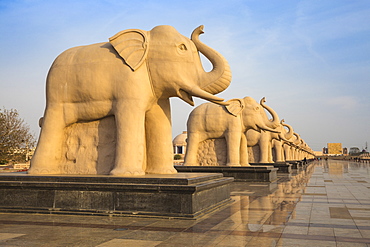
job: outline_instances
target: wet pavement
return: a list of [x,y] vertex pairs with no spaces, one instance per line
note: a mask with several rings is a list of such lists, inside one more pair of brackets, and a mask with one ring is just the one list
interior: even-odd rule
[[10,214],[0,213],[0,246],[97,246],[102,247],[125,246],[276,246],[331,246],[335,247],[350,246],[370,246],[370,164],[344,161],[313,161],[306,169],[295,170],[291,175],[279,173],[277,182],[269,183],[234,182],[232,186],[232,196],[233,202],[228,206],[206,217],[196,220],[163,219],[155,218],[117,217],[33,214]]

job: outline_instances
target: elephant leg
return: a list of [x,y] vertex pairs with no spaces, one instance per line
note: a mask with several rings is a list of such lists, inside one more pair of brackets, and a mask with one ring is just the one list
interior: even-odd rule
[[249,161],[248,163],[249,159],[248,153],[247,140],[246,135],[243,133],[241,136],[240,153],[240,165],[243,166],[250,166]]
[[289,159],[288,149],[287,148],[285,144],[283,147],[283,153],[285,161],[288,161]]
[[281,145],[277,144],[276,146],[275,144],[275,148],[276,160],[274,161],[279,162],[284,162],[283,155],[283,150]]
[[151,109],[146,113],[145,125],[147,161],[146,173],[157,174],[173,174],[177,172],[173,165],[172,133],[171,132],[171,120],[170,103],[168,98],[163,100],[159,100],[157,104],[153,105]]
[[269,152],[269,146],[267,142],[265,141],[260,141],[259,145],[260,151],[260,159],[259,163],[269,163],[269,158],[268,160]]
[[285,162],[286,161],[285,156],[284,150],[283,146],[280,146],[280,152],[281,158],[281,162]]
[[188,132],[187,143],[187,147],[185,156],[184,161],[184,166],[199,166],[200,164],[198,163],[197,156],[198,151],[200,142],[201,142],[200,137],[198,132]]
[[64,119],[63,106],[62,104],[57,104],[51,105],[46,109],[43,119],[41,132],[37,147],[32,159],[31,160],[30,168],[28,171],[29,174],[60,174],[61,170],[60,165],[62,157],[62,149],[64,141],[64,130],[66,126]]
[[286,149],[286,160],[290,161],[293,160],[292,157],[292,151],[291,146],[288,146]]
[[283,147],[281,147],[281,152],[282,162],[285,162],[286,160],[285,152]]
[[137,106],[133,110],[132,102],[127,101],[125,102],[117,102],[114,111],[116,123],[117,133],[116,148],[115,165],[114,169],[110,173],[111,175],[118,176],[133,176],[144,175],[145,173],[143,169],[145,145],[145,111],[143,106]]
[[273,148],[273,150],[275,154],[275,162],[282,162],[280,161],[281,159],[281,153],[278,147],[278,145],[275,145]]
[[270,143],[268,150],[268,163],[274,163],[273,158],[272,150],[272,146]]
[[225,135],[227,146],[227,166],[240,166],[240,152],[241,136],[241,132],[230,131],[225,134]]

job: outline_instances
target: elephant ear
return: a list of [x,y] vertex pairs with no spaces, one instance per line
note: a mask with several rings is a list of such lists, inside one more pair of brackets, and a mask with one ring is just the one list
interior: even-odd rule
[[237,116],[239,115],[244,108],[244,104],[243,100],[239,99],[232,99],[230,100],[226,102],[224,102],[228,104],[229,105],[225,105],[226,110],[232,115],[236,117]]
[[141,30],[135,29],[129,29],[120,32],[115,35],[109,39],[109,41],[118,53],[124,60],[129,67],[134,71],[141,66],[142,63],[144,62],[148,52],[149,44],[148,36],[147,32]]

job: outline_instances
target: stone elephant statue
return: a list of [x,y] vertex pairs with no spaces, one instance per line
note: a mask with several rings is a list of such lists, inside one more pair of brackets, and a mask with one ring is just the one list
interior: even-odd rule
[[314,152],[309,146],[300,136],[300,135],[294,132],[292,137],[289,139],[289,143],[284,143],[283,148],[284,148],[284,152],[286,159],[286,161],[294,161],[301,160],[305,158],[306,158],[310,159],[315,157]]
[[271,131],[258,131],[251,129],[246,132],[247,146],[252,147],[258,145],[259,147],[259,152],[260,156],[259,163],[273,163],[272,148],[273,140],[281,141],[282,140],[288,142],[288,138],[289,138],[294,134],[291,131],[287,132],[284,127],[288,125],[284,124],[284,120],[283,119],[280,124],[275,128],[273,132]]
[[[223,105],[223,99],[213,95],[227,89],[231,80],[231,71],[225,58],[216,51],[199,41],[199,35],[203,33],[203,26],[196,28],[189,39],[179,33],[172,26],[156,26],[150,31],[131,29],[122,31],[110,38],[108,42],[72,48],[64,52],[56,58],[48,73],[46,85],[46,105],[39,140],[28,174],[61,174],[60,163],[62,155],[65,128],[75,123],[92,121],[114,116],[116,127],[116,148],[114,166],[109,174],[119,176],[142,175],[146,173],[159,174],[169,174],[176,173],[173,164],[171,129],[170,97],[177,97],[194,106],[192,96],[197,97]],[[202,66],[199,51],[213,64],[213,70],[206,72]]]
[[275,152],[275,157],[274,161],[277,162],[285,162],[286,160],[285,152],[284,149],[284,145],[288,145],[291,144],[290,138],[291,139],[294,133],[294,130],[292,126],[283,122],[285,121],[283,119],[281,122],[281,125],[286,127],[288,129],[282,128],[281,127],[281,132],[280,136],[283,136],[279,139],[281,140],[275,139],[273,139],[272,142],[272,148]]
[[300,145],[302,141],[300,135],[294,132],[291,138],[289,138],[289,142],[283,145],[285,158],[286,161],[294,161],[298,160],[297,149],[299,149],[299,145]]
[[[265,105],[265,98],[261,99],[260,104],[250,97],[246,97],[242,99],[233,99],[226,102],[228,105],[222,106],[210,103],[203,104],[197,107],[190,113],[187,124],[188,142],[186,155],[185,156],[184,165],[189,166],[199,165],[197,161],[197,154],[200,143],[208,139],[212,139],[225,138],[227,147],[227,166],[244,166],[249,165],[248,160],[247,143],[245,133],[248,129],[253,129],[257,131],[261,129],[271,131],[279,125],[279,118],[275,111],[269,107]],[[265,109],[273,116],[270,121],[264,109]]]

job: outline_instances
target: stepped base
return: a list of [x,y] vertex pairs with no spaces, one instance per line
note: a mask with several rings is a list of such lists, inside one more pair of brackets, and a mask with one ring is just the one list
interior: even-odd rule
[[101,175],[32,175],[16,173],[0,174],[0,212],[23,212],[38,213],[100,215],[156,217],[175,218],[184,218],[195,219],[203,216],[231,202],[230,195],[230,185],[234,179],[224,177],[220,174],[210,173],[181,173],[169,175],[149,175],[133,177],[117,177]]
[[292,166],[292,169],[297,169],[306,167],[311,161],[307,161],[306,164],[304,161],[300,160],[295,160],[293,161],[287,161],[288,164],[289,162]]
[[224,177],[234,177],[235,181],[262,182],[271,182],[277,180],[277,169],[270,165],[268,166],[239,166],[241,167],[235,166],[175,166],[178,172],[195,172],[197,173],[201,172],[210,173],[222,173]]
[[274,163],[250,163],[250,165],[257,166],[265,166],[269,165],[275,167],[273,168],[278,168],[278,173],[291,173],[292,169],[292,165],[288,163],[284,162],[276,162]]

